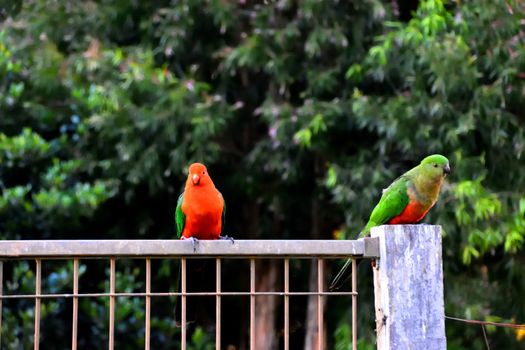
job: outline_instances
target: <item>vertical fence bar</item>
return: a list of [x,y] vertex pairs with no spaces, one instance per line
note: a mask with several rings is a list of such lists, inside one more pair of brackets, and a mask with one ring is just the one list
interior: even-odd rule
[[109,350],[114,350],[114,331],[115,297],[115,272],[116,258],[110,258],[110,295],[109,318]]
[[181,350],[186,350],[186,279],[187,275],[186,274],[186,258],[181,258]]
[[322,294],[323,290],[324,280],[324,260],[320,258],[318,260],[318,316],[317,314],[318,322],[318,350],[323,350],[324,339],[324,333],[323,335],[324,327],[324,299]]
[[[0,260],[0,296],[4,295],[3,294],[3,261]],[[0,297],[0,350],[1,348],[1,344],[2,326],[2,300]]]
[[79,259],[75,258],[73,261],[73,304],[72,327],[72,350],[77,350],[78,326],[78,303],[79,281]]
[[34,350],[39,350],[40,323],[41,299],[40,297],[41,293],[41,259],[35,259],[36,263],[36,278],[35,297],[35,301],[34,324]]
[[150,350],[150,324],[151,302],[151,258],[147,257],[145,261],[146,263],[145,270],[146,268],[146,287],[145,308],[145,350]]
[[356,259],[352,257],[352,315],[352,350],[357,350],[357,275],[357,271],[356,267],[357,267]]
[[250,350],[254,350],[255,348],[255,291],[255,259],[251,258],[250,261]]
[[287,257],[284,261],[284,350],[289,350],[289,293],[289,260]]
[[221,290],[221,259],[216,257],[216,315],[216,349],[221,349],[221,294],[220,296]]

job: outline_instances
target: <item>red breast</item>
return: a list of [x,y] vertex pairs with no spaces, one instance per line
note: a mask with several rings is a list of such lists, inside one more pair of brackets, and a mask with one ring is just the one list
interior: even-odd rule
[[413,224],[417,223],[423,219],[426,214],[430,209],[429,207],[426,207],[416,201],[410,201],[403,211],[397,216],[396,216],[389,221],[388,224]]
[[190,166],[185,188],[184,199],[182,206],[182,210],[185,214],[186,220],[182,235],[187,238],[192,237],[199,239],[218,239],[222,230],[222,214],[224,206],[224,201],[221,195],[215,187],[204,165],[199,163],[195,163]]

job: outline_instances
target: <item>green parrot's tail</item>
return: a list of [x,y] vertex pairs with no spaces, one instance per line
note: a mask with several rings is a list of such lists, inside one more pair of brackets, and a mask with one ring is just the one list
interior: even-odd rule
[[[352,263],[352,259],[348,259],[345,263],[344,265],[335,277],[330,284],[328,288],[329,291],[333,291],[337,290],[342,287],[342,286],[352,275],[352,269],[350,268]],[[357,264],[359,264],[361,260],[357,260]]]
[[[339,289],[351,276],[351,270],[347,269],[351,266],[352,259],[348,259],[344,265],[332,281],[329,287],[329,291],[334,291]],[[357,239],[363,238],[369,235],[371,227],[376,226],[375,222],[369,221],[363,230],[358,235]],[[357,260],[357,265],[359,264],[361,260]]]
[[367,224],[359,234],[357,238],[357,239],[364,238],[370,235],[370,231],[372,227],[377,226],[377,225],[375,222],[371,221],[370,220]]

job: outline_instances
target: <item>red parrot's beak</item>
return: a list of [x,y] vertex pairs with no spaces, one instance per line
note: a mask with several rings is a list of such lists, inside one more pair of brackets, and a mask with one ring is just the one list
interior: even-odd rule
[[199,175],[195,174],[192,177],[192,181],[194,185],[198,185],[200,181],[200,179]]

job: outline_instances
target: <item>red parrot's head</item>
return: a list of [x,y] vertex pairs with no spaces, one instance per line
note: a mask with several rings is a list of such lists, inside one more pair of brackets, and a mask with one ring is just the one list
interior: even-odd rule
[[212,184],[212,181],[208,174],[206,166],[200,163],[194,163],[189,167],[189,171],[187,183],[191,183],[195,186],[199,185],[203,185]]

